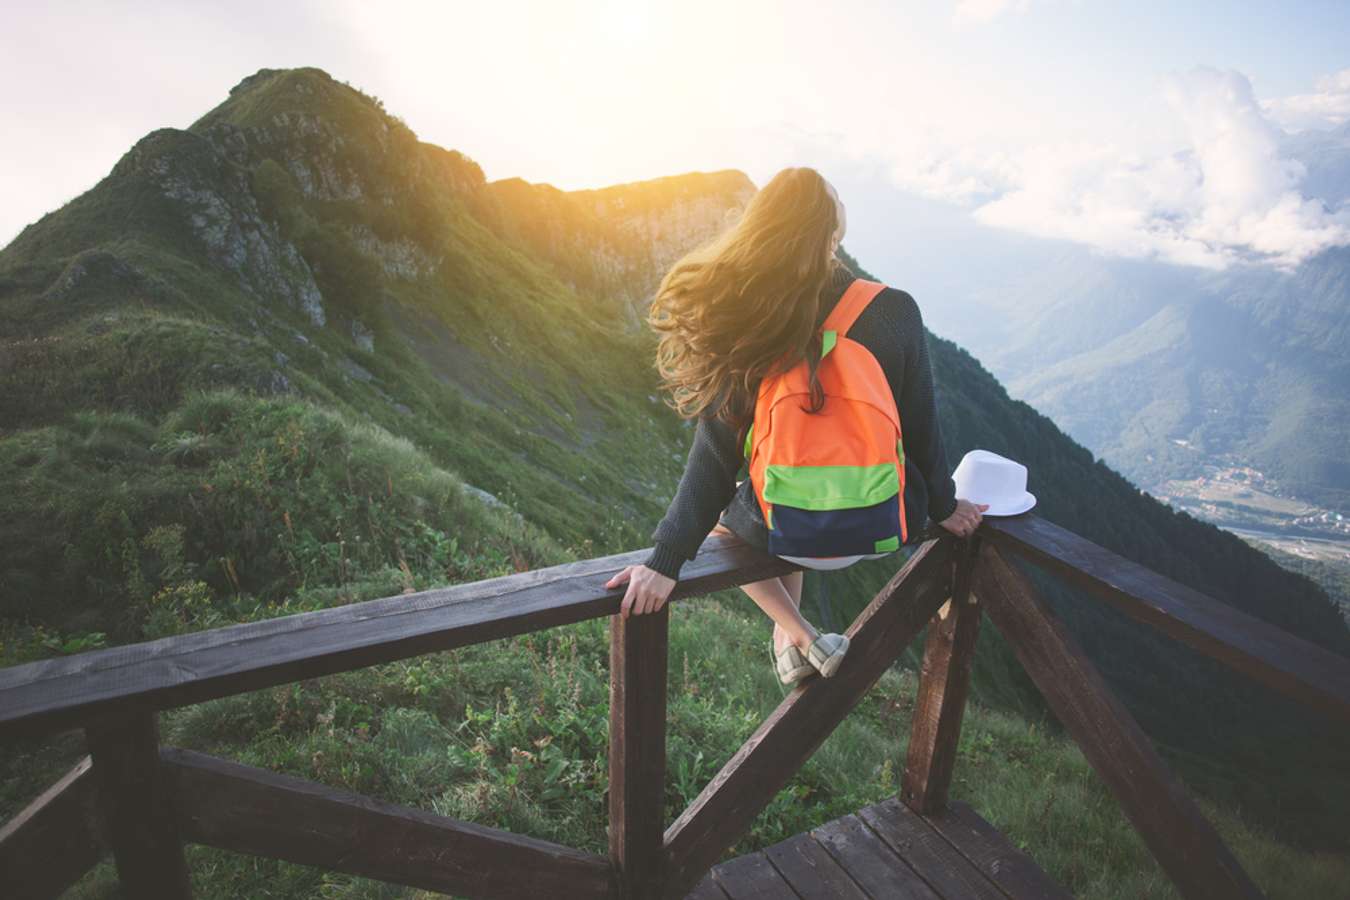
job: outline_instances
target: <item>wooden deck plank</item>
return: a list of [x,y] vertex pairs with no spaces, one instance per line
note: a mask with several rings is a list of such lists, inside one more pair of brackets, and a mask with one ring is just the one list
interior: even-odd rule
[[870,896],[879,900],[940,900],[942,899],[857,816],[850,814],[813,830],[812,835]]
[[764,854],[802,900],[867,900],[867,896],[824,848],[808,834],[800,834],[765,849]]
[[1012,845],[1005,836],[965,803],[953,802],[945,810],[925,815],[924,819],[958,851],[1013,900],[1072,900],[1072,895],[1048,876],[1030,857]]
[[715,882],[711,873],[701,880],[687,896],[685,900],[728,900],[727,896],[720,886]]
[[731,900],[786,900],[797,897],[791,886],[773,866],[761,851],[733,859],[715,868],[711,876]]
[[926,821],[903,803],[893,798],[859,811],[858,816],[901,857],[942,897],[978,900],[1004,900],[1005,894],[998,888]]
[[743,897],[777,897],[813,900],[889,900],[893,898],[921,898],[925,900],[1065,900],[1072,896],[964,802],[929,816],[920,815],[894,797],[761,850],[716,866],[689,897],[693,900],[739,900]]

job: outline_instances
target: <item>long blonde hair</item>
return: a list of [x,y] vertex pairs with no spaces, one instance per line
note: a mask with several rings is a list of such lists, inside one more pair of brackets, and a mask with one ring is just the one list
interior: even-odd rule
[[664,275],[650,308],[648,322],[659,336],[655,363],[672,407],[685,419],[711,414],[737,429],[741,441],[753,415],[756,387],[763,377],[788,370],[804,358],[808,360],[813,412],[824,403],[815,371],[821,354],[817,330],[821,294],[840,262],[831,252],[839,211],[820,173],[809,167],[794,167],[781,170],[752,198],[740,219],[712,242],[685,255]]

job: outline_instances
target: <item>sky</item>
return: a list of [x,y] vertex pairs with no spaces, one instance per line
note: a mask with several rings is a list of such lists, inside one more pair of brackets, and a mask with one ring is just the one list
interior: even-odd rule
[[[1333,209],[1301,192],[1302,167],[1279,152],[1281,131],[1332,130],[1350,118],[1350,3],[1057,0],[933,0],[929,2],[641,2],[519,2],[280,2],[0,2],[0,105],[8,114],[0,149],[0,242],[95,184],[136,140],[157,127],[186,128],[257,69],[312,65],[377,97],[426,141],[459,150],[477,160],[489,179],[520,177],[570,190],[691,172],[738,168],[760,185],[785,165],[811,165],[844,183],[880,178],[902,194],[937,201],[984,227],[1087,244],[1105,252],[1217,269],[1245,260],[1288,270],[1328,246],[1350,244],[1350,209]],[[895,190],[843,197],[862,219],[884,223]]]

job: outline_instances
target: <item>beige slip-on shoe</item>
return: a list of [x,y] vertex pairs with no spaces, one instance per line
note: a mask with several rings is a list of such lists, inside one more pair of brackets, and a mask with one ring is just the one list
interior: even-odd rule
[[849,647],[849,639],[842,634],[831,633],[819,636],[809,647],[806,656],[807,661],[824,677],[831,677],[836,673]]
[[776,673],[780,682],[786,685],[793,685],[797,682],[815,673],[816,669],[810,664],[794,644],[789,643],[782,651],[774,653]]

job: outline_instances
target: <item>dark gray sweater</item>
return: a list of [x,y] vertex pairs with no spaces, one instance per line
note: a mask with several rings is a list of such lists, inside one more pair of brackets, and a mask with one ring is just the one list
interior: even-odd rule
[[[907,530],[912,542],[922,531],[924,510],[937,523],[949,517],[956,507],[955,487],[948,468],[940,432],[925,333],[918,305],[908,292],[888,287],[872,300],[847,334],[874,354],[885,373],[900,412],[907,475],[906,496]],[[645,565],[674,579],[685,561],[692,559],[720,517],[723,525],[754,546],[766,551],[768,532],[748,477],[737,488],[737,479],[745,462],[733,428],[709,415],[698,418],[694,439],[678,489],[665,515],[653,533],[654,548]],[[841,262],[824,289],[818,320],[821,324],[857,275]]]

